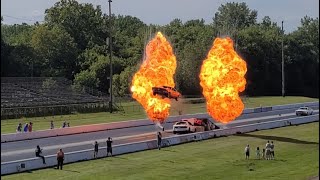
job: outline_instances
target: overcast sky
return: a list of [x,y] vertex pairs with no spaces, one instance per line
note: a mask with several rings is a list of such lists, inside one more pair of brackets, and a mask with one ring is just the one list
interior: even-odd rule
[[[249,0],[241,1],[235,0],[231,1],[223,0],[163,0],[159,1],[153,0],[113,0],[112,5],[112,13],[117,14],[135,16],[147,24],[156,24],[163,25],[168,23],[175,18],[179,18],[184,22],[193,19],[199,19],[203,18],[207,23],[212,23],[212,18],[220,5],[229,2],[246,2],[250,9],[258,10],[258,22],[265,16],[270,16],[271,19],[279,24],[284,20],[284,28],[286,32],[290,32],[294,30],[299,26],[301,18],[306,15],[313,17],[319,17],[319,0]],[[57,0],[1,0],[1,14],[4,19],[3,23],[8,24],[20,24],[24,22],[31,24],[37,21],[43,21],[45,9],[52,7]],[[78,0],[82,3],[91,3],[95,5],[102,5],[103,12],[106,12],[107,8],[107,0]]]

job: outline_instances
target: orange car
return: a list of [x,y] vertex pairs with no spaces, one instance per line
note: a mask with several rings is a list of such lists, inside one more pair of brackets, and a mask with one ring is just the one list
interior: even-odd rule
[[179,97],[180,99],[181,95],[175,88],[174,88],[166,86],[162,86],[160,87],[152,87],[153,95],[159,95],[163,97],[164,98],[168,98],[175,99],[177,102]]

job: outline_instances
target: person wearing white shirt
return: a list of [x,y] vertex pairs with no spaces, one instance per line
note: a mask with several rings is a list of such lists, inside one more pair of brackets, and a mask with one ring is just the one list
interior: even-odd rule
[[250,149],[248,144],[245,148],[245,158],[248,159],[249,159],[250,153]]
[[271,152],[270,153],[271,146],[270,148],[270,143],[271,142],[267,141],[266,146],[266,159],[269,160],[270,160],[270,156]]

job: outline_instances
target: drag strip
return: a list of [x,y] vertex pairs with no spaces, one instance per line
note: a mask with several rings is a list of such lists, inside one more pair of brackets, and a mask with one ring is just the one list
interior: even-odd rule
[[[30,140],[15,142],[1,143],[1,162],[5,162],[27,158],[31,158],[35,156],[35,149],[36,145],[40,145],[43,149],[43,155],[48,155],[55,154],[59,148],[63,148],[64,152],[69,152],[93,148],[94,141],[98,141],[101,147],[107,146],[105,142],[108,136],[113,137],[114,145],[140,141],[146,140],[155,139],[155,135],[156,129],[154,125],[148,125],[150,126],[145,126],[112,130],[81,134],[46,138]],[[248,114],[244,114],[234,121],[226,125],[215,123],[219,126],[223,128],[227,128],[246,124],[271,121],[296,117],[294,110],[296,109],[287,109],[283,110],[275,111],[256,113]],[[173,122],[163,124],[166,130],[163,134],[164,137],[173,136],[172,132],[172,128]],[[314,108],[315,110],[315,114],[318,114],[318,108]],[[180,119],[184,118],[183,115]]]

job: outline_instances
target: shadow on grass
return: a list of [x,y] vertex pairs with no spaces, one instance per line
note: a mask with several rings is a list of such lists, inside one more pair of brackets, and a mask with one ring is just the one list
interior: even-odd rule
[[163,149],[165,148],[161,149],[161,151],[176,152],[178,151],[171,149]]
[[317,142],[313,142],[300,140],[291,138],[275,136],[258,135],[250,134],[237,134],[234,136],[249,137],[259,138],[261,139],[277,141],[293,143],[300,144],[320,144]]
[[79,171],[69,170],[67,170],[63,169],[62,171],[72,172],[79,173],[81,173]]

